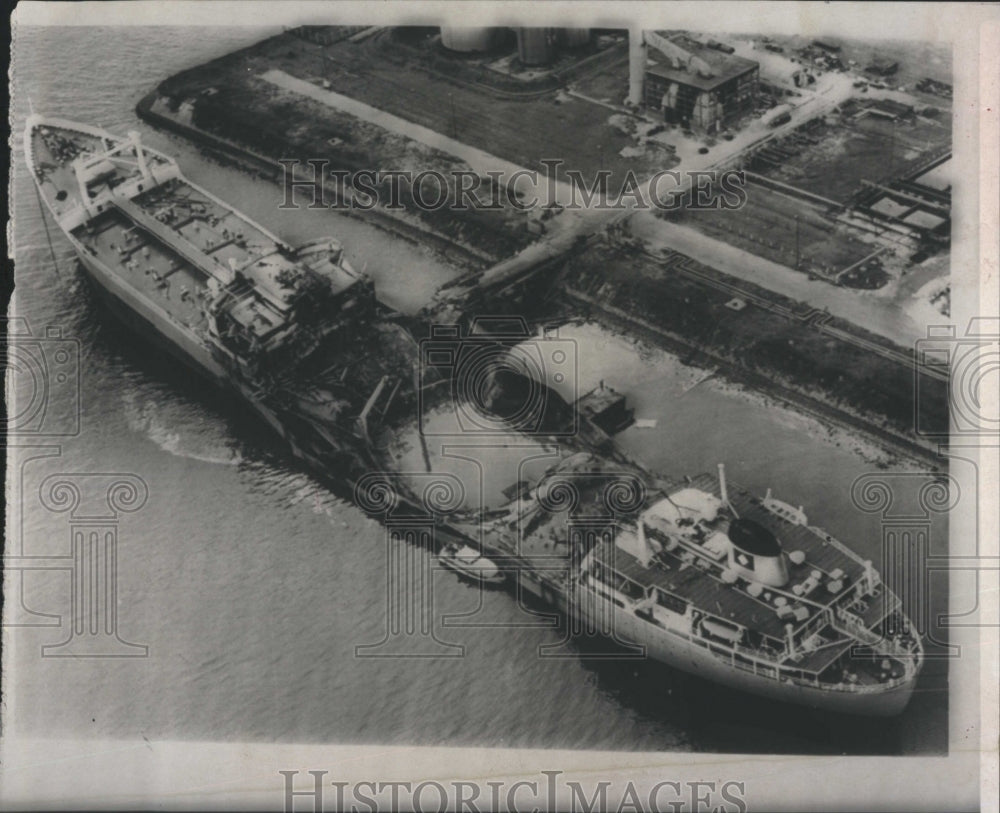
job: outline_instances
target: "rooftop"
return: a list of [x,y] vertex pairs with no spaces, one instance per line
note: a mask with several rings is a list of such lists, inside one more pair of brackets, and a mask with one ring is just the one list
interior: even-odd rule
[[654,49],[649,50],[650,57],[646,72],[660,77],[696,88],[702,91],[711,91],[736,78],[760,67],[758,62],[716,50],[684,36],[673,36],[670,40],[708,64],[717,75],[710,77],[700,76],[697,72],[673,68],[666,57]]

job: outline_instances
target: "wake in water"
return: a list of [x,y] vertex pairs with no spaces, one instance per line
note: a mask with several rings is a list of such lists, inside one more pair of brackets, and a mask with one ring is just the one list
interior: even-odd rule
[[158,392],[156,398],[144,398],[137,392],[129,391],[122,394],[125,414],[130,430],[144,435],[161,449],[175,456],[218,465],[237,465],[243,461],[243,457],[219,420],[207,416],[195,406]]

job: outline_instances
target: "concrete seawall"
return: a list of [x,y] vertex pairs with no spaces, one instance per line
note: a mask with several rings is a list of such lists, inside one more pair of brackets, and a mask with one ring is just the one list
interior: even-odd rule
[[[213,134],[180,120],[156,108],[163,106],[163,99],[156,90],[142,98],[136,105],[136,113],[143,120],[159,128],[181,136],[207,149],[220,152],[275,183],[281,183],[285,167],[280,162],[224,137]],[[472,265],[480,268],[493,262],[493,257],[456,242],[446,236],[385,213],[377,209],[357,210],[350,208],[339,208],[337,212],[354,217],[359,217],[416,245],[429,244],[441,253],[465,266]]]
[[798,389],[780,383],[769,376],[734,363],[726,357],[696,341],[687,340],[657,324],[568,285],[561,288],[561,295],[576,308],[583,307],[613,327],[624,328],[634,334],[645,335],[652,343],[672,352],[684,355],[695,353],[704,361],[715,367],[728,379],[778,399],[793,408],[868,437],[878,445],[919,461],[937,470],[944,466],[945,459],[926,446],[876,424],[863,415],[837,407],[821,397],[814,397]]

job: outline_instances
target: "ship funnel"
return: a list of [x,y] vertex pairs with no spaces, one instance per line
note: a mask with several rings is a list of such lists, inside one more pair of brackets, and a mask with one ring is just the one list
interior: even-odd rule
[[784,553],[777,537],[767,528],[752,520],[737,518],[730,523],[728,533],[731,544],[729,555],[729,566],[739,574],[750,580],[765,585],[781,587],[788,583],[789,575]]
[[721,500],[728,505],[729,502],[726,482],[725,469],[724,463],[719,463],[718,466],[719,484]]

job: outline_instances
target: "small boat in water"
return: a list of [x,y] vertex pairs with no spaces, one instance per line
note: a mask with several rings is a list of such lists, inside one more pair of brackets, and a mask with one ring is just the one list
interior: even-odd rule
[[439,559],[442,564],[456,572],[460,575],[483,584],[500,585],[505,582],[505,577],[497,565],[474,548],[467,545],[448,543],[442,549],[439,554]]

